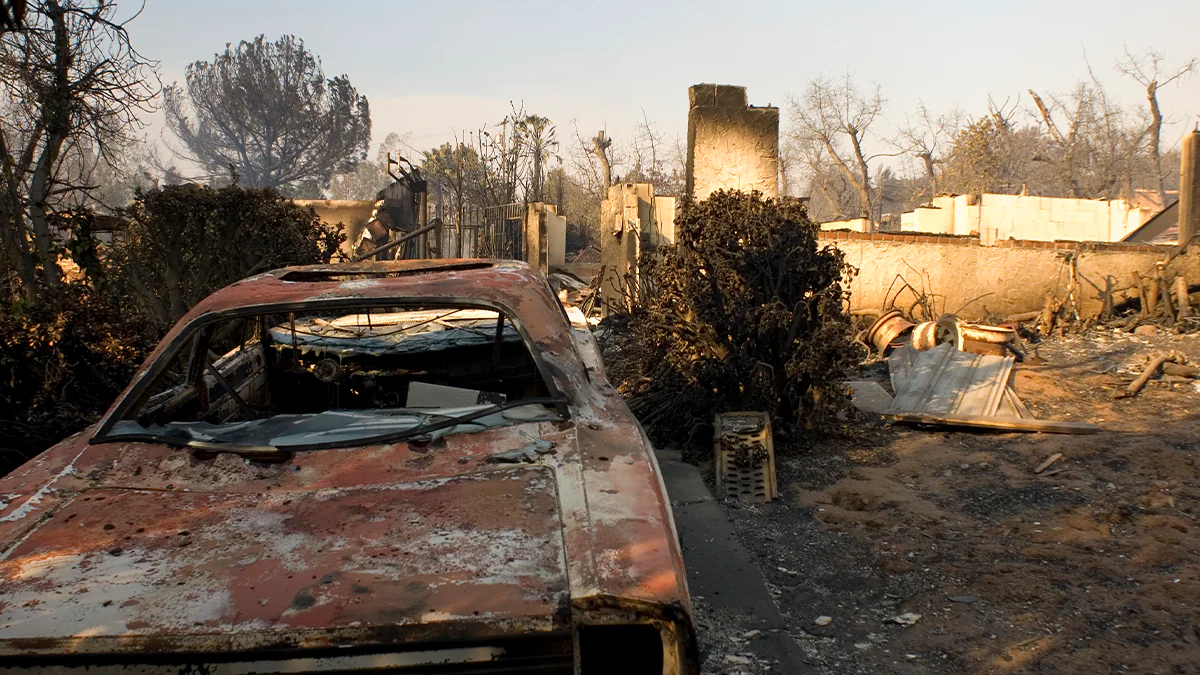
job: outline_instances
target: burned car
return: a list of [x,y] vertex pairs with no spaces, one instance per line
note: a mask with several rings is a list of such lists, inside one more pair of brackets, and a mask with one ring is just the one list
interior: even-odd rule
[[430,260],[286,268],[235,283],[202,301],[168,333],[100,423],[54,447],[0,481],[0,672],[226,673],[381,672],[676,674],[696,672],[695,638],[679,545],[656,459],[642,430],[606,379],[590,334],[574,329],[540,273],[521,262]]

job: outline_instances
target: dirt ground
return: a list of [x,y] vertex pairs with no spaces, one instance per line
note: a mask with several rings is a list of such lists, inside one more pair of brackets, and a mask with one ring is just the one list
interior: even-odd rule
[[[815,673],[1200,673],[1200,478],[1196,464],[1200,392],[1193,383],[1154,383],[1133,400],[1114,400],[1153,352],[1175,348],[1200,364],[1200,336],[1159,335],[1145,337],[1107,332],[1044,343],[1037,348],[1043,363],[1017,366],[1014,388],[1039,418],[1095,422],[1105,431],[1089,436],[960,432],[866,423],[851,436],[802,453],[784,453],[778,464],[781,499],[767,506],[725,504],[745,546],[751,550]],[[754,667],[720,665],[711,659],[708,672],[752,671]],[[1032,470],[1056,452],[1064,456],[1041,476]],[[865,376],[886,381],[885,363],[864,372]]]

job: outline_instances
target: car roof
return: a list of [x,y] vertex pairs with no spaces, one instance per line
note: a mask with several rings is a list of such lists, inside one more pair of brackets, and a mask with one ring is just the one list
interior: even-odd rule
[[516,308],[534,287],[545,286],[544,277],[533,267],[522,261],[470,259],[423,259],[361,262],[285,267],[245,279],[219,290],[198,303],[188,315],[192,318],[200,314],[224,311],[252,305],[301,303],[312,300],[401,297],[410,298],[479,298]]
[[242,280],[215,292],[196,304],[164,337],[135,376],[135,381],[190,324],[225,314],[254,308],[306,305],[347,305],[357,301],[379,305],[394,300],[410,302],[428,300],[430,304],[473,305],[501,310],[524,331],[543,357],[551,357],[569,378],[577,379],[584,367],[579,363],[569,322],[562,307],[537,268],[521,261],[470,259],[430,259],[385,261],[285,267]]

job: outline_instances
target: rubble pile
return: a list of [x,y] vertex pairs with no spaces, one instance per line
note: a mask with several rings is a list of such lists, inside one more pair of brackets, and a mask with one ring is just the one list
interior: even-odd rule
[[[1025,324],[1043,336],[1085,332],[1095,327],[1113,328],[1132,333],[1152,334],[1160,330],[1187,333],[1200,331],[1200,317],[1193,308],[1197,304],[1190,295],[1193,288],[1182,270],[1173,266],[1188,249],[1186,244],[1171,251],[1148,272],[1131,271],[1128,280],[1123,282],[1110,275],[1104,279],[1092,280],[1078,271],[1079,253],[1066,251],[1060,253],[1067,276],[1066,287],[1059,293],[1046,295],[1042,309],[1008,317],[1008,321]],[[1102,308],[1098,311],[1084,311],[1084,300],[1099,300]]]
[[892,395],[870,382],[849,382],[859,408],[901,422],[1023,431],[1062,433],[1093,433],[1099,430],[1096,425],[1036,420],[1012,387],[1014,364],[1026,357],[1016,325],[996,326],[962,321],[953,315],[944,315],[937,320],[914,324],[906,320],[900,311],[894,309],[883,313],[866,332],[867,340],[887,359]]

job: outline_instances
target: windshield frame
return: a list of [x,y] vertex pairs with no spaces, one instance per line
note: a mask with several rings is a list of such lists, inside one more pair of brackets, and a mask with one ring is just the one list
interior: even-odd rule
[[[570,419],[569,394],[560,390],[544,357],[531,337],[527,328],[517,314],[504,304],[486,299],[451,296],[402,296],[394,297],[310,299],[301,302],[245,305],[240,307],[206,313],[191,320],[171,338],[171,344],[159,352],[155,359],[142,367],[134,377],[134,382],[118,400],[96,428],[96,432],[87,440],[89,444],[124,442],[148,442],[135,440],[128,434],[112,434],[112,429],[142,397],[148,387],[157,380],[184,348],[189,348],[200,331],[221,321],[263,314],[379,307],[422,309],[478,309],[498,312],[511,323],[529,352],[548,392],[546,399],[555,399],[554,407],[562,419]],[[164,439],[155,441],[167,445]],[[347,443],[344,447],[352,447],[354,443]]]

